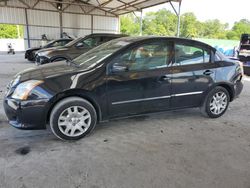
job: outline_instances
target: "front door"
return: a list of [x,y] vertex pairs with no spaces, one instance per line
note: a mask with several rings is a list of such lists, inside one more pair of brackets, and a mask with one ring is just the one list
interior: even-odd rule
[[157,111],[169,109],[170,107],[171,83],[171,67],[169,67],[169,57],[171,45],[167,40],[153,40],[155,41],[149,40],[130,48],[113,59],[109,65],[110,72],[107,79],[107,93],[109,108],[108,106],[110,117],[120,116]]
[[175,45],[175,57],[172,63],[172,89],[171,106],[172,108],[195,107],[199,106],[203,100],[204,96],[203,93],[213,84],[215,77],[215,71],[216,65],[212,62],[211,49],[206,47],[193,44],[177,42]]

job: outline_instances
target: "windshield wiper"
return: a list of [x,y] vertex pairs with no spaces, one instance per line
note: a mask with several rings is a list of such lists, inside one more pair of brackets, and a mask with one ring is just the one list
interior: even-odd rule
[[66,59],[66,63],[69,65],[73,65],[78,68],[79,66],[80,68],[79,64],[76,63],[72,60],[68,59],[67,61]]

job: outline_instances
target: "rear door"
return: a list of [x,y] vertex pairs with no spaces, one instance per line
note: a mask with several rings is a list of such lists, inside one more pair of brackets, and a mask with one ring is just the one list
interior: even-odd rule
[[204,96],[203,93],[214,83],[216,66],[213,61],[213,57],[212,50],[208,47],[187,41],[180,41],[175,43],[175,57],[172,63],[172,83],[171,106],[172,108],[195,107],[200,105]]

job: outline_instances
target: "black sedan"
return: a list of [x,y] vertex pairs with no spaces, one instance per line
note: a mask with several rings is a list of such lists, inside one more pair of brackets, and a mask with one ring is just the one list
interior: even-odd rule
[[35,53],[39,50],[49,48],[61,46],[63,46],[72,41],[74,39],[66,38],[62,38],[64,39],[60,39],[54,40],[50,42],[43,46],[31,48],[25,51],[25,59],[29,60],[30,61],[35,61]]
[[241,63],[233,60],[229,60],[212,47],[206,44],[193,40],[176,38],[156,37],[127,37],[111,41],[93,49],[70,62],[62,61],[19,73],[9,85],[4,101],[4,109],[12,126],[22,129],[45,129],[48,122],[52,131],[58,138],[70,140],[80,139],[92,131],[97,123],[115,118],[176,109],[200,107],[203,114],[211,118],[217,118],[224,114],[229,104],[241,93],[243,86],[241,81],[243,73]]

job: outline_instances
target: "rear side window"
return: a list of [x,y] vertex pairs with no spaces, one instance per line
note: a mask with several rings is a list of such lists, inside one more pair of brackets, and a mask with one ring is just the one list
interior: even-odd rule
[[175,60],[174,65],[178,66],[179,65],[189,65],[196,64],[209,63],[211,58],[211,53],[209,50],[199,47],[190,45],[182,44],[176,44],[175,47]]
[[216,51],[215,56],[215,62],[219,62],[222,61],[222,54],[218,51]]
[[63,46],[70,42],[70,40],[64,40],[66,41],[62,41],[61,45],[62,43],[62,47]]
[[114,37],[105,36],[101,37],[101,38],[100,42],[103,43],[107,42],[113,39],[114,39]]

